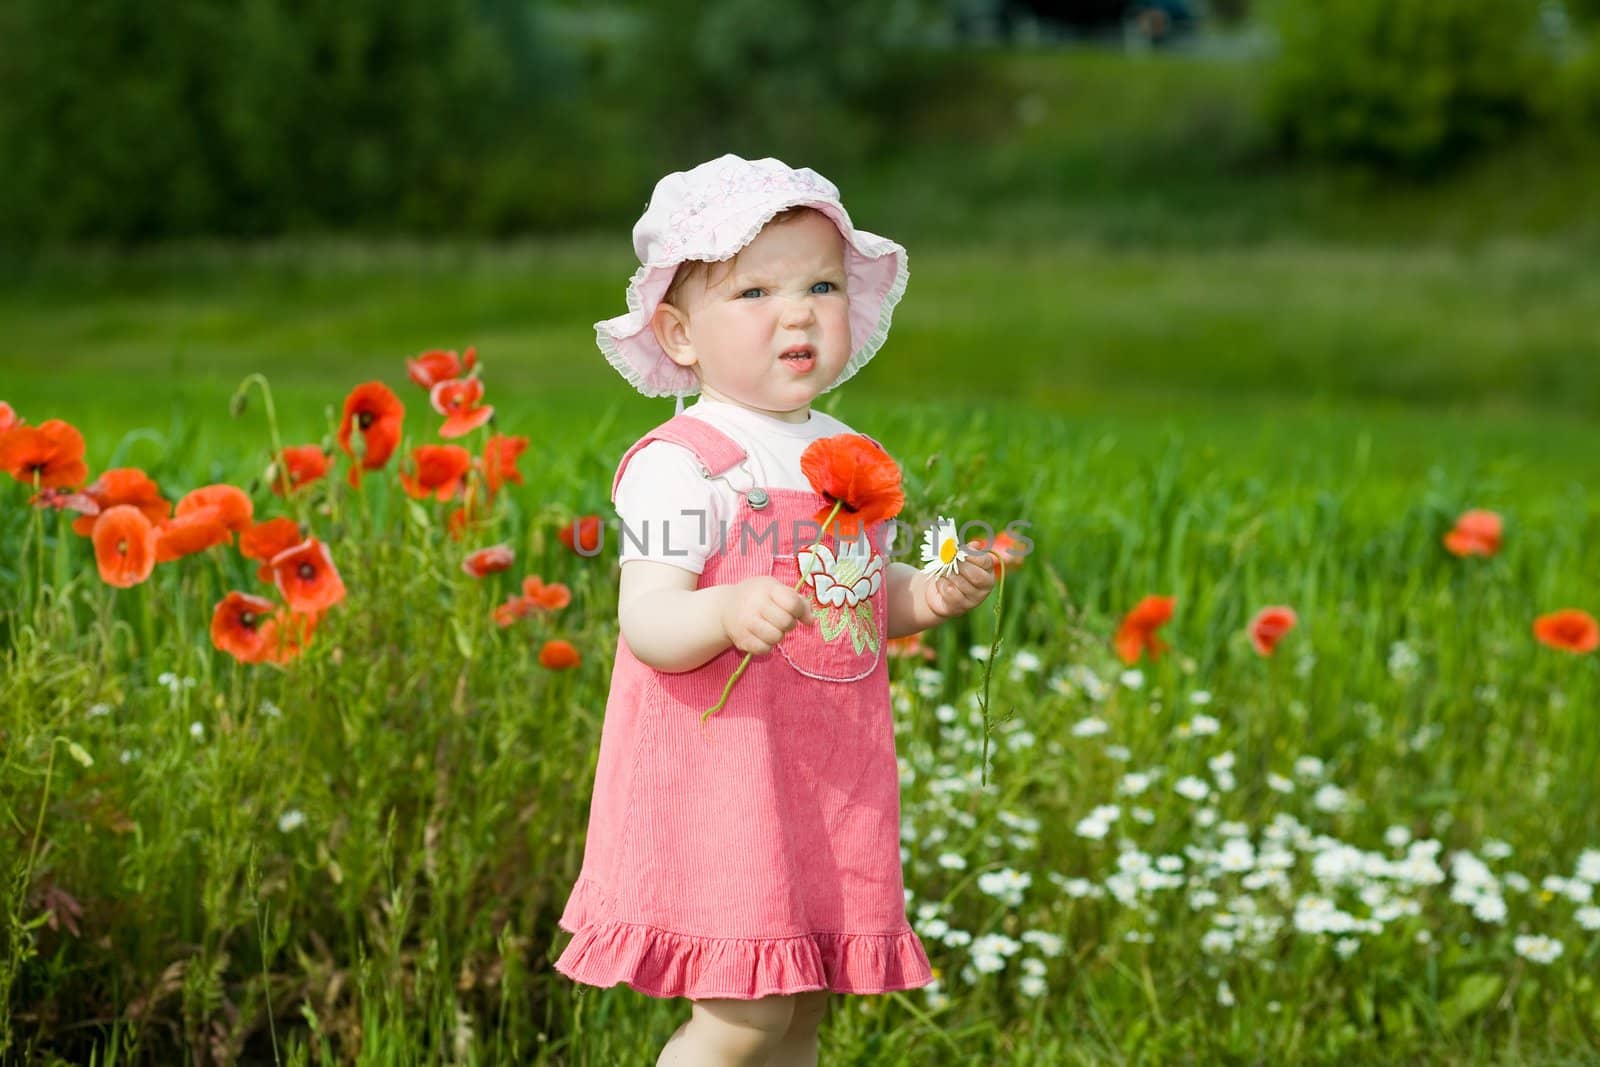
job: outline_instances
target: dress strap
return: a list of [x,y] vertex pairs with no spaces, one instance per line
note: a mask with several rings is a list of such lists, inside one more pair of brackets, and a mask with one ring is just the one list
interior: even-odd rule
[[708,479],[720,476],[746,459],[747,452],[730,437],[701,419],[681,413],[653,429],[637,441],[624,455],[615,474],[611,490],[611,498],[614,505],[617,489],[627,465],[636,452],[652,441],[663,440],[683,446],[691,451]]

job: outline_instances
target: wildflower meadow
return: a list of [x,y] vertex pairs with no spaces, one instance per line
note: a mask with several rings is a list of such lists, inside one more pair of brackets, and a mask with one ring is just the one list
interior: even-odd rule
[[[865,418],[901,464],[909,521],[971,520],[962,537],[997,554],[1005,591],[974,614],[892,645],[908,911],[939,973],[931,988],[837,1001],[823,1032],[825,1062],[888,1064],[1590,1062],[1600,1053],[1600,758],[1596,515],[1553,447],[1543,482],[1468,448],[1412,447],[1433,466],[1413,477],[1336,430],[1287,424],[1262,437],[1281,467],[1169,434],[1145,442],[1023,411],[1000,426],[982,411],[868,403]],[[679,1020],[674,1007],[622,989],[581,992],[550,969],[564,941],[554,922],[576,869],[616,627],[616,528],[603,496],[610,464],[642,429],[606,416],[560,435],[497,413],[493,352],[397,353],[386,376],[343,383],[316,412],[283,410],[258,374],[201,417],[232,422],[247,447],[216,456],[99,437],[67,411],[0,405],[1,803],[5,812],[0,1057],[45,1063],[645,1063]],[[1026,540],[996,532],[1019,518]]]

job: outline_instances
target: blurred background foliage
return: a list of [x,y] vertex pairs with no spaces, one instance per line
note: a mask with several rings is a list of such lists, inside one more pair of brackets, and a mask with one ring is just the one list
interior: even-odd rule
[[[123,243],[199,235],[258,236],[308,232],[496,236],[629,225],[655,177],[725,150],[806,162],[866,193],[874,209],[961,224],[960,206],[993,195],[1057,200],[1154,190],[1178,210],[1210,191],[1214,208],[1252,187],[1269,202],[1291,175],[1298,200],[1325,172],[1433,183],[1500,151],[1537,142],[1540,157],[1592,158],[1600,139],[1598,0],[1248,0],[1040,3],[1005,0],[830,0],[778,5],[751,0],[358,0],[327,6],[296,0],[182,0],[157,6],[104,1],[7,0],[0,16],[0,236],[23,246],[66,239]],[[1057,41],[1101,34],[1128,45],[1159,43],[1187,59],[1130,75],[1084,48],[1068,63],[1029,63]],[[934,169],[941,181],[915,204],[900,201],[905,176]],[[1184,184],[1170,181],[1181,155]]]

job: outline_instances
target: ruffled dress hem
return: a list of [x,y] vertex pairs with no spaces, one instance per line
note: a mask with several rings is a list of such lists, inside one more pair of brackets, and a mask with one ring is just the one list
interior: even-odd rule
[[561,974],[587,985],[609,987],[623,982],[640,993],[659,998],[748,999],[821,990],[858,994],[877,994],[921,987],[932,981],[932,971],[922,945],[909,926],[891,933],[812,932],[793,936],[754,938],[705,937],[603,918],[585,899],[594,891],[582,880],[559,924],[575,935],[554,966]]

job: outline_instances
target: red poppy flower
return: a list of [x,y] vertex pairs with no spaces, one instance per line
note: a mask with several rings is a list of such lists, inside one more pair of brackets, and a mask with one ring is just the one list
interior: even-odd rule
[[1286,606],[1268,606],[1260,610],[1248,625],[1248,633],[1253,646],[1260,656],[1270,656],[1280,639],[1297,624],[1297,616],[1293,609]]
[[483,392],[483,382],[476,378],[438,381],[430,391],[430,403],[435,410],[447,418],[439,433],[442,438],[460,437],[485,424],[493,415],[493,406],[479,405]]
[[149,577],[156,563],[156,530],[143,513],[131,505],[119,505],[102,512],[96,519],[92,534],[97,567],[103,582],[119,588],[127,588],[140,583]]
[[63,420],[51,419],[36,427],[18,425],[0,436],[0,467],[18,481],[30,485],[37,483],[40,488],[79,487],[87,477],[88,470],[83,458],[85,447],[81,432]]
[[476,363],[475,347],[468,347],[463,358],[459,358],[454,350],[429,350],[422,353],[416,358],[407,360],[408,375],[413,382],[429,391],[437,383],[457,378],[474,367]]
[[338,603],[344,598],[346,591],[326,546],[313,537],[273,557],[271,564],[275,584],[291,609],[301,613],[318,613]]
[[510,626],[533,611],[549,612],[559,610],[569,605],[571,601],[570,588],[562,583],[545,584],[539,576],[527,576],[523,582],[521,596],[513,596],[494,609],[492,616],[495,622],[502,627]]
[[485,443],[481,466],[490,494],[496,493],[507,480],[520,485],[524,484],[522,475],[517,468],[518,458],[530,443],[526,437],[494,434]]
[[274,474],[272,490],[275,494],[282,496],[300,489],[319,480],[327,474],[331,462],[330,458],[317,444],[286,447],[283,451],[283,472]]
[[1493,511],[1474,509],[1463,513],[1457,520],[1454,528],[1443,536],[1442,541],[1447,550],[1458,557],[1472,555],[1491,556],[1497,553],[1501,545],[1503,523],[1501,516]]
[[472,577],[481,579],[490,574],[508,570],[514,563],[514,553],[510,547],[502,544],[481,549],[468,555],[463,561],[463,570]]
[[260,663],[272,657],[279,643],[278,623],[275,617],[278,605],[265,598],[235,591],[229,593],[216,605],[210,627],[211,639],[215,647],[246,663]]
[[176,505],[175,516],[180,517],[209,508],[216,508],[216,517],[230,532],[246,530],[251,524],[253,513],[253,504],[248,495],[240,488],[227,484],[216,484],[194,490],[184,496]]
[[0,434],[4,434],[10,430],[23,425],[23,421],[15,412],[9,403],[0,400]]
[[557,533],[558,539],[571,551],[589,556],[597,554],[601,546],[602,539],[600,515],[586,515],[562,526]]
[[[172,505],[162,497],[159,486],[143,471],[137,468],[117,468],[104,471],[83,493],[96,502],[102,512],[118,505],[129,505],[138,508],[153,525],[164,522],[171,513]],[[73,522],[73,532],[90,537],[94,526],[94,516],[86,514]]]
[[556,639],[545,642],[539,653],[539,663],[546,668],[554,670],[563,670],[575,667],[582,661],[575,647],[565,640]]
[[984,539],[975,539],[967,544],[976,551],[987,551],[995,556],[995,571],[998,578],[1008,566],[1016,567],[1022,564],[1025,554],[1019,541],[1006,531],[1000,531],[991,542]]
[[901,637],[890,638],[884,647],[888,655],[895,658],[919,658],[925,661],[933,661],[936,657],[935,651],[923,644],[921,633],[915,633]]
[[220,507],[212,505],[198,508],[193,508],[164,522],[157,527],[156,553],[158,562],[170,562],[220,544],[231,543],[232,536]]
[[279,517],[253,525],[240,536],[239,549],[244,558],[260,561],[262,565],[258,570],[258,578],[263,581],[272,581],[271,561],[274,557],[303,542],[305,537],[296,521],[287,517]]
[[471,454],[464,447],[456,445],[424,445],[413,449],[411,455],[411,471],[401,470],[400,480],[407,493],[414,498],[422,499],[432,495],[441,500],[449,500],[461,490],[463,480],[472,464]]
[[531,606],[546,611],[559,610],[569,605],[571,601],[570,587],[562,583],[545,584],[539,576],[527,576],[523,583],[523,596]]
[[1114,639],[1115,650],[1125,664],[1133,665],[1147,650],[1153,660],[1169,646],[1155,635],[1157,630],[1171,619],[1176,597],[1166,596],[1146,596],[1125,616]]
[[405,406],[392,391],[381,382],[374,381],[358,385],[346,398],[337,438],[341,450],[354,458],[350,441],[352,432],[359,432],[364,446],[359,465],[352,466],[349,479],[352,485],[359,485],[359,471],[379,469],[385,465],[400,442]]
[[1590,653],[1600,647],[1600,626],[1592,616],[1580,609],[1564,609],[1538,617],[1533,625],[1533,632],[1538,640],[1549,647],[1574,654]]
[[503,603],[494,608],[492,612],[492,619],[499,626],[503,628],[513,625],[528,614],[532,609],[531,603],[524,596],[511,596]]
[[883,449],[862,434],[839,434],[812,442],[802,454],[801,468],[813,488],[827,499],[827,506],[817,512],[813,521],[823,525],[838,502],[837,536],[848,539],[857,537],[862,526],[873,524],[897,515],[904,504],[900,469]]

